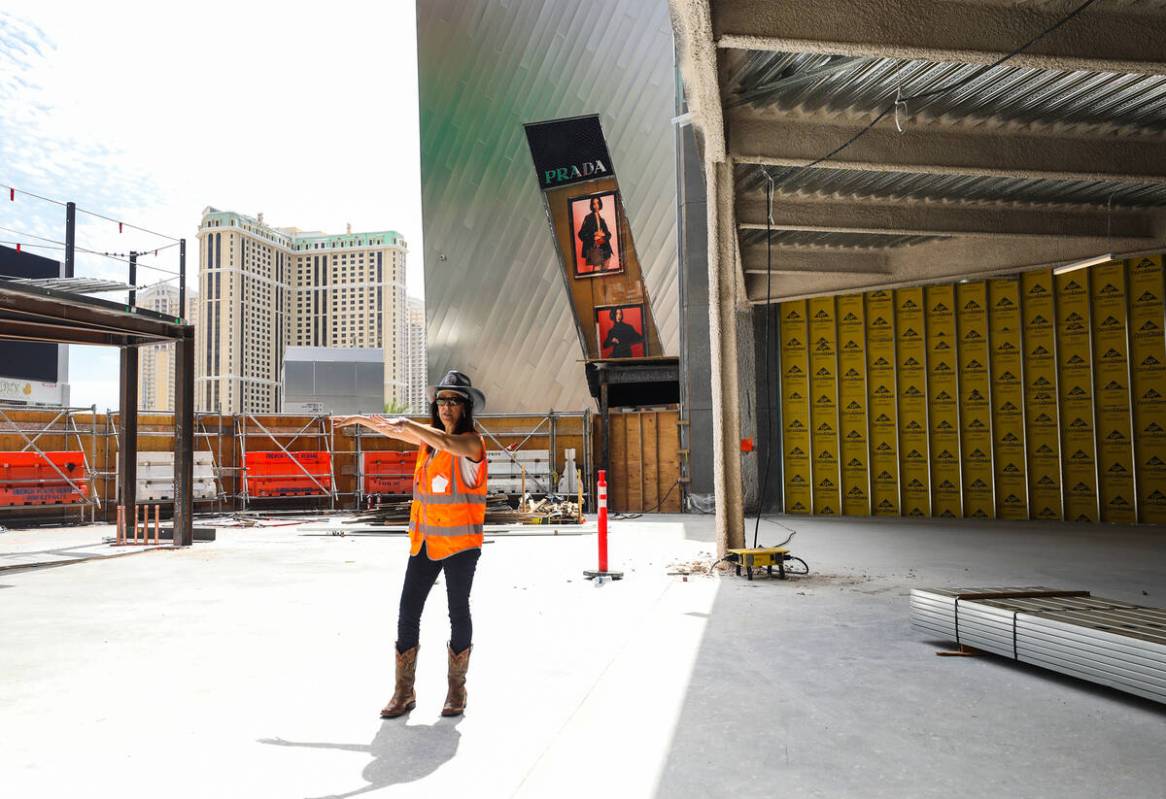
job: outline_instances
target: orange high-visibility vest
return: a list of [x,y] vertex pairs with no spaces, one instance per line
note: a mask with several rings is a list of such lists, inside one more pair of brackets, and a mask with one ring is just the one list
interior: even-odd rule
[[471,487],[463,484],[459,462],[460,457],[443,450],[432,450],[423,443],[419,448],[415,469],[409,531],[411,556],[418,554],[424,542],[430,560],[440,560],[465,550],[482,547],[487,491],[487,462],[485,456],[477,466],[476,486]]

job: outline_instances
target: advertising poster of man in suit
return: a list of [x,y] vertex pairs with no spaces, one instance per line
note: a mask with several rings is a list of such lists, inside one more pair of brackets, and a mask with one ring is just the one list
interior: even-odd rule
[[641,357],[645,356],[644,317],[644,307],[641,303],[628,305],[596,306],[595,311],[600,358],[620,358]]
[[578,278],[623,272],[622,252],[619,231],[619,193],[614,191],[569,198],[571,229],[574,235],[574,276]]

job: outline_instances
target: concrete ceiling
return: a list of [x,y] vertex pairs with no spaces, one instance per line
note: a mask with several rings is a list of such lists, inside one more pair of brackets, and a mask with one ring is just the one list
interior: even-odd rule
[[[709,167],[727,164],[733,201],[710,203],[720,216],[711,229],[734,240],[722,243],[721,253],[734,252],[732,279],[752,302],[999,273],[1108,253],[1131,253],[1166,248],[1166,2],[1159,0],[1100,0],[1014,58],[992,65],[1080,5],[1077,0],[670,0],[688,104]],[[958,83],[960,87],[901,105],[835,156],[821,160],[902,98]],[[772,222],[767,226],[766,189],[772,179],[775,188]]]

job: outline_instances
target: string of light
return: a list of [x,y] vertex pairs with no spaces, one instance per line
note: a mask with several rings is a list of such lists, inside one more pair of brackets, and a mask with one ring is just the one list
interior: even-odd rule
[[[116,219],[97,212],[89,210],[79,206],[75,206],[77,212],[113,223],[117,225],[119,233],[123,233],[125,228],[128,228],[172,241],[176,244],[181,241],[180,237],[175,237],[146,228],[142,226]],[[7,189],[10,202],[15,202],[18,194],[23,195],[63,207],[68,207],[66,202],[42,195],[7,184],[0,184],[0,188]]]
[[[32,239],[54,245],[58,245],[62,250],[66,246],[64,242],[16,230],[8,227],[0,226],[0,230],[24,239]],[[75,251],[91,255],[108,258],[130,264],[129,254],[105,252],[75,246]],[[135,261],[136,267],[177,276],[180,272],[155,266],[139,261]],[[16,242],[18,252],[24,242]],[[165,246],[157,250],[167,249]],[[31,244],[27,246],[42,246]]]

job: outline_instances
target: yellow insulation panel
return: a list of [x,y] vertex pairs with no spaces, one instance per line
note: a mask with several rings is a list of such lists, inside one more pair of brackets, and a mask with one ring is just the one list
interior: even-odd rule
[[1062,507],[1059,412],[1055,329],[1056,319],[1052,270],[1025,272],[1021,277],[1022,315],[1024,351],[1024,390],[1030,518],[1055,520],[1063,518]]
[[1055,276],[1058,346],[1058,369],[1061,423],[1062,468],[1065,487],[1065,518],[1071,521],[1099,521],[1092,370],[1090,276],[1088,270],[1082,269]]
[[899,455],[902,486],[902,514],[908,516],[931,516],[926,376],[927,354],[923,287],[895,290],[896,338],[896,361],[899,407]]
[[893,292],[878,290],[864,294],[865,317],[867,336],[867,383],[870,425],[869,430],[871,474],[871,501],[873,514],[877,516],[900,516],[897,388],[895,376],[895,313]]
[[837,297],[837,306],[839,351],[838,362],[838,396],[839,400],[841,480],[843,514],[850,516],[869,516],[871,511],[870,496],[870,470],[868,442],[868,396],[866,382],[866,334],[864,301],[861,293]]
[[1132,411],[1139,522],[1166,524],[1166,339],[1163,334],[1166,311],[1162,256],[1133,258],[1126,263],[1128,281]]
[[991,417],[991,389],[989,367],[987,288],[984,282],[958,284],[956,292],[957,312],[957,329],[959,338],[960,409],[964,502],[964,516],[971,518],[994,518],[995,512]]
[[812,505],[811,492],[812,478],[810,452],[810,393],[807,301],[800,300],[782,303],[779,310],[781,343],[781,372],[784,496],[785,512],[792,514],[810,514]]
[[810,299],[809,304],[811,435],[813,470],[813,511],[815,515],[838,515],[841,511],[840,497],[838,392],[837,379],[838,364],[835,301],[833,297]]
[[989,280],[988,288],[990,341],[990,367],[995,489],[995,510],[998,518],[1013,519],[1028,519],[1028,490],[1026,474],[1024,431],[1024,389],[1022,375],[1022,339],[1020,303],[1020,283],[1018,279]]
[[1136,522],[1132,435],[1130,414],[1131,408],[1129,389],[1130,375],[1127,334],[1126,276],[1124,262],[1112,262],[1091,269],[1091,310],[1093,345],[1093,369],[1095,416],[1101,519],[1106,522],[1131,523]]
[[954,284],[926,286],[927,398],[928,405],[932,515],[945,518],[959,518],[963,517],[961,481],[958,388],[958,350],[956,330]]

